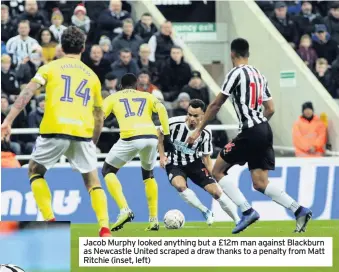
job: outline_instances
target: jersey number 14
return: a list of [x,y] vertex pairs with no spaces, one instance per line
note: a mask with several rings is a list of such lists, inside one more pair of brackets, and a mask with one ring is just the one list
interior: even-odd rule
[[[75,95],[82,98],[83,100],[83,106],[87,106],[88,101],[90,100],[90,90],[91,89],[87,88],[83,91],[84,88],[88,81],[85,79],[81,81],[75,92]],[[65,80],[65,85],[64,94],[60,99],[60,101],[69,102],[73,102],[73,98],[70,96],[71,82],[71,77],[66,75],[62,75],[61,78]]]

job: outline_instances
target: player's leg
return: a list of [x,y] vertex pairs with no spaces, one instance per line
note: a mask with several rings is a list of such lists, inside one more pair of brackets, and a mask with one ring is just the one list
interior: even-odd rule
[[137,144],[139,147],[139,152],[142,169],[142,175],[145,187],[145,192],[148,205],[149,213],[149,221],[150,223],[146,230],[150,230],[150,231],[159,229],[158,216],[158,188],[157,183],[154,177],[153,171],[157,158],[157,151],[158,139],[146,139],[144,140],[138,140]]
[[29,164],[29,168],[28,172],[32,191],[36,202],[39,209],[45,221],[55,221],[55,218],[52,207],[52,195],[46,180],[44,178],[45,173],[47,171],[45,167],[30,159]]
[[54,221],[55,218],[52,207],[52,197],[51,192],[47,183],[44,178],[45,172],[49,169],[57,162],[67,149],[69,145],[69,141],[67,140],[51,138],[43,138],[39,136],[36,141],[35,147],[32,154],[32,158],[29,163],[29,167],[28,172],[32,191],[38,207],[45,221]]
[[284,207],[291,210],[295,214],[296,218],[296,227],[295,232],[305,232],[308,221],[312,218],[312,212],[308,209],[302,206],[298,203],[283,190],[281,189],[273,183],[269,181],[268,176],[268,170],[273,170],[275,165],[274,160],[274,151],[271,145],[266,151],[266,154],[261,158],[253,158],[253,160],[249,161],[249,168],[251,171],[251,175],[254,189],[268,196],[274,201]]
[[116,221],[111,227],[111,231],[117,231],[123,227],[126,223],[130,222],[134,219],[134,215],[129,207],[126,199],[123,193],[122,187],[120,182],[117,176],[119,169],[109,164],[105,161],[102,171],[108,190],[110,194],[116,203],[119,209],[119,213]]
[[100,237],[104,237],[111,236],[109,228],[109,218],[108,213],[107,200],[106,195],[101,185],[97,170],[96,146],[92,142],[76,141],[71,141],[70,145],[65,153],[65,155],[68,159],[73,168],[77,170],[81,173],[86,187],[89,193],[92,207],[96,215],[97,219],[100,229],[99,233]]
[[233,230],[232,233],[235,234],[240,232],[258,220],[260,216],[251,206],[241,192],[238,187],[236,187],[232,181],[228,180],[227,176],[227,172],[233,165],[238,164],[243,165],[248,159],[248,145],[246,140],[248,135],[242,133],[236,137],[233,141],[226,145],[224,149],[219,154],[213,169],[213,175],[216,179],[223,190],[232,201],[241,209],[242,213],[242,217],[240,221]]
[[235,164],[231,164],[224,161],[220,154],[219,154],[213,168],[213,172],[212,174],[213,176],[217,181],[224,192],[241,210],[243,214],[247,214],[250,210],[251,206],[248,202],[245,197],[237,186],[235,186],[234,182],[228,179],[227,175],[227,171]]
[[233,201],[224,193],[218,185],[214,181],[214,183],[207,184],[204,188],[219,204],[222,209],[231,217],[236,224],[240,221],[240,219],[237,212],[237,207]]
[[109,218],[108,213],[107,198],[105,193],[101,185],[98,175],[97,169],[96,169],[88,173],[81,173],[86,187],[89,193],[92,207],[96,215],[97,219],[100,228],[99,237],[107,237],[111,236],[109,228]]
[[121,184],[118,178],[117,177],[117,173],[119,169],[111,165],[106,162],[105,161],[102,170],[102,174],[105,180],[108,190],[110,194],[117,204],[118,208],[121,210],[128,209],[128,205],[125,196],[124,196]]
[[212,212],[201,202],[197,196],[194,191],[187,187],[187,175],[185,171],[182,167],[173,165],[167,165],[166,170],[169,180],[171,184],[178,192],[180,197],[187,203],[201,212],[206,220],[206,223],[210,225],[214,222],[214,217]]
[[106,185],[110,194],[117,204],[120,210],[118,217],[116,221],[112,226],[112,231],[116,231],[122,228],[125,223],[130,222],[134,219],[134,215],[128,206],[125,196],[124,196],[121,184],[117,176],[117,172],[128,162],[134,158],[137,154],[138,150],[135,146],[135,141],[129,141],[127,142],[120,139],[111,149],[105,161],[104,165],[102,169],[102,173],[106,183]]
[[197,185],[205,190],[210,193],[212,197],[218,201],[222,208],[236,223],[240,221],[239,217],[237,213],[237,207],[222,191],[211,175],[207,170],[205,166],[201,160],[197,160],[191,165],[188,171],[188,177]]

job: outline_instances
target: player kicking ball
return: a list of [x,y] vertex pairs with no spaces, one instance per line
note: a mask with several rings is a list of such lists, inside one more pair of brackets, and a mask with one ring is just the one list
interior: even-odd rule
[[113,145],[106,159],[102,170],[109,192],[115,200],[120,210],[117,221],[112,227],[112,231],[116,231],[122,228],[125,223],[132,221],[134,217],[133,213],[129,207],[123,193],[121,184],[116,175],[120,168],[121,168],[139,154],[141,163],[142,171],[149,211],[149,226],[145,229],[148,231],[155,231],[159,230],[158,215],[158,189],[156,181],[153,174],[153,169],[157,159],[157,149],[158,141],[157,130],[152,120],[152,112],[158,113],[161,125],[165,135],[165,147],[166,151],[174,151],[174,146],[170,140],[169,133],[168,115],[166,109],[151,93],[136,91],[137,79],[133,74],[125,74],[121,80],[121,90],[111,95],[105,99],[103,109],[106,117],[113,113],[118,120],[120,131],[120,138],[117,143]]
[[195,132],[191,135],[187,141],[188,144],[195,142],[203,132],[205,127],[209,121],[213,120],[217,113],[228,98],[230,96],[240,122],[240,133],[220,152],[213,169],[213,175],[219,183],[223,190],[241,210],[243,214],[241,220],[233,230],[233,234],[239,233],[259,219],[259,214],[253,209],[239,189],[233,183],[228,181],[226,177],[228,169],[237,164],[244,165],[247,161],[249,170],[250,170],[254,188],[258,191],[266,195],[277,203],[293,212],[296,218],[296,227],[295,232],[304,232],[308,223],[312,216],[312,212],[298,203],[285,192],[268,180],[268,171],[275,169],[275,157],[273,147],[273,134],[268,121],[274,113],[274,105],[267,81],[264,75],[259,72],[256,68],[248,64],[249,52],[249,44],[245,39],[239,38],[232,41],[231,46],[231,56],[234,67],[226,76],[221,92],[216,98],[208,107],[202,121]]
[[[158,129],[159,137],[159,143],[158,147],[160,156],[160,163],[161,167],[165,168],[171,184],[178,191],[181,198],[187,203],[201,211],[208,225],[214,224],[214,215],[208,208],[201,203],[194,191],[187,187],[187,178],[190,178],[194,183],[208,192],[214,199],[218,201],[221,207],[233,220],[237,224],[240,220],[237,211],[237,207],[221,189],[211,175],[213,166],[212,161],[210,156],[213,151],[211,131],[207,126],[193,144],[188,145],[184,144],[187,139],[195,130],[199,125],[203,117],[205,109],[205,103],[197,98],[190,101],[187,116],[182,116],[170,118],[169,122],[170,130],[170,135],[175,147],[175,152],[169,152],[166,157],[163,142],[164,137],[161,129]],[[198,154],[202,150],[202,158]]]
[[14,120],[25,107],[38,89],[44,86],[46,90],[46,103],[45,112],[40,127],[40,135],[37,139],[28,170],[31,187],[34,197],[45,221],[55,221],[55,216],[52,209],[52,196],[48,185],[44,177],[46,171],[56,164],[62,155],[66,156],[73,168],[81,173],[90,196],[93,209],[97,217],[100,228],[100,237],[110,236],[109,223],[106,194],[101,186],[97,171],[96,144],[99,138],[103,124],[101,85],[97,75],[79,59],[85,48],[85,35],[76,27],[72,26],[64,31],[61,40],[62,49],[65,54],[63,58],[53,61],[46,65],[40,67],[33,79],[27,85],[20,94],[10,112],[5,119],[2,125],[2,138],[10,134],[11,126]]

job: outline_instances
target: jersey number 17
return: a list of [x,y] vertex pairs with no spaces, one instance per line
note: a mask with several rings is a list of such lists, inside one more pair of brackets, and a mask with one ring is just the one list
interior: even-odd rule
[[[129,99],[125,98],[123,99],[118,100],[123,103],[126,111],[125,117],[127,118],[128,117],[134,116],[137,114],[131,110],[130,103]],[[144,98],[132,98],[132,101],[135,102],[140,103],[139,110],[138,108],[137,116],[141,116],[143,113],[145,107],[146,101],[146,99]]]

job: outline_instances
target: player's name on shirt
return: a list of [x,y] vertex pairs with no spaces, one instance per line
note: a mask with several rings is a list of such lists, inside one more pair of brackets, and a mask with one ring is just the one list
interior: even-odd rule
[[90,77],[91,75],[91,74],[86,67],[80,64],[74,64],[68,63],[70,64],[64,64],[59,67],[63,70],[68,69],[81,69],[85,74],[86,72],[86,75]]

